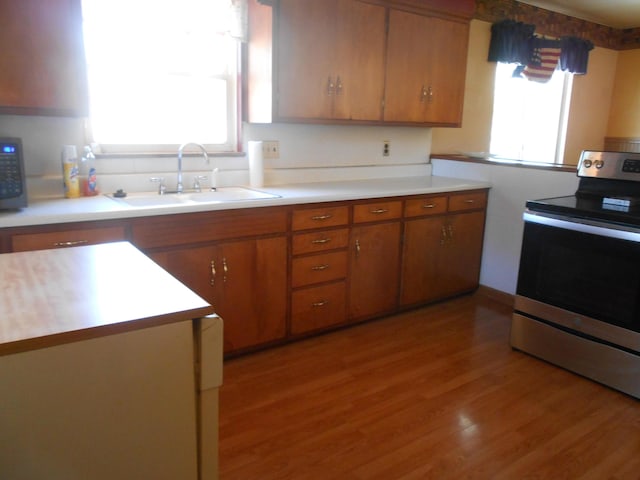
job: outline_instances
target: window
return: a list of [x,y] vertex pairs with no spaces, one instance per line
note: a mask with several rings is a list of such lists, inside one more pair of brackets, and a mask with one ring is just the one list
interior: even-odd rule
[[498,63],[495,80],[493,118],[492,122],[490,152],[497,157],[538,162],[562,163],[563,158],[569,103],[571,95],[572,75],[556,69],[549,81],[545,83],[530,81],[525,78],[513,78],[515,64]]
[[238,42],[227,33],[232,22],[231,0],[83,0],[84,35],[89,85],[91,140],[101,145],[103,152],[125,151],[130,152],[174,150],[178,144],[192,141],[205,144],[210,151],[235,151],[237,146]]

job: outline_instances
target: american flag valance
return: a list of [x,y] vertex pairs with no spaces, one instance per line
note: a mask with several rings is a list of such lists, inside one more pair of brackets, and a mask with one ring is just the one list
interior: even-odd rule
[[523,75],[533,81],[547,81],[559,64],[561,70],[575,74],[585,74],[587,69],[589,53],[594,47],[592,42],[576,37],[565,36],[559,39],[549,39],[535,35],[535,26],[511,20],[505,20],[493,24],[491,28],[492,35],[489,50],[488,60],[493,62],[514,63],[518,65],[515,76]]

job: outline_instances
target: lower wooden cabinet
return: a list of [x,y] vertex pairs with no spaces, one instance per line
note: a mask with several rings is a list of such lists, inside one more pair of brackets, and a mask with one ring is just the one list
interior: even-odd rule
[[210,246],[185,248],[151,253],[150,257],[212,304],[224,321],[224,352],[228,353],[283,339],[286,335],[287,295],[287,237],[280,237],[221,242]]
[[346,322],[348,264],[349,220],[349,207],[343,203],[338,206],[332,205],[315,208],[297,208],[292,211],[291,268],[290,288],[291,286],[290,335],[296,336],[333,327]]
[[481,210],[438,216],[428,216],[424,218],[409,219],[405,221],[401,281],[400,306],[409,306],[418,305],[473,290],[478,286],[484,232],[486,195],[482,193],[481,197],[469,195],[467,199],[449,198],[449,211],[454,210],[460,201],[468,209],[477,208]]
[[226,354],[236,354],[354,322],[366,320],[471,291],[478,286],[487,198],[486,189],[366,200],[328,202],[320,204],[227,210],[65,224],[4,229],[0,234],[0,251],[20,251],[123,240],[129,240],[177,278],[213,305],[224,321],[224,348]]
[[353,227],[351,235],[350,258],[349,304],[349,318],[355,320],[390,313],[396,309],[399,283],[398,270],[400,256],[401,222],[394,222]]
[[345,322],[346,314],[346,281],[343,279],[338,282],[298,289],[292,293],[291,304],[291,334],[296,335],[328,328]]
[[20,251],[27,251],[58,248],[66,248],[76,246],[91,245],[126,240],[126,230],[124,226],[118,226],[102,227],[94,228],[90,227],[84,228],[79,228],[63,229],[56,231],[51,231],[17,234],[11,236],[11,250],[15,252]]

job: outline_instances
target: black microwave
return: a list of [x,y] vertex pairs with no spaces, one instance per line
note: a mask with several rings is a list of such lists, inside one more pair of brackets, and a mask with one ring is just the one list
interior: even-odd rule
[[22,208],[27,206],[26,176],[25,175],[22,142],[20,138],[0,138],[0,210],[5,209],[15,209]]

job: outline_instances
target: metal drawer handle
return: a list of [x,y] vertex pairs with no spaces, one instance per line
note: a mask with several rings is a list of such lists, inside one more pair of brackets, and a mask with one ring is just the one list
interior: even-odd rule
[[310,305],[313,307],[321,307],[326,305],[330,302],[327,300],[322,300],[318,302],[314,302]]
[[211,286],[215,286],[216,269],[215,264],[215,260],[211,260],[210,263],[210,272],[211,270],[210,284]]
[[376,214],[381,214],[386,213],[390,210],[382,208],[381,208],[378,209],[369,211],[371,212],[369,213]]
[[475,203],[475,200],[473,199],[467,199],[466,198],[465,203],[469,203],[470,204]]
[[312,216],[311,219],[314,220],[325,220],[333,217],[332,216],[331,214],[323,214],[325,215],[320,215]]
[[435,208],[436,206],[436,205],[432,203],[433,204],[425,204],[424,203],[423,208],[428,209]]
[[69,247],[78,245],[87,244],[89,240],[78,240],[74,241],[70,241],[58,242],[53,243],[53,246],[58,247]]
[[312,266],[311,269],[315,271],[320,271],[325,270],[329,268],[329,265],[327,264],[321,264],[323,265]]
[[331,240],[331,238],[325,238],[321,239],[315,239],[310,242],[313,244],[325,244],[330,242]]

